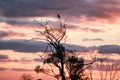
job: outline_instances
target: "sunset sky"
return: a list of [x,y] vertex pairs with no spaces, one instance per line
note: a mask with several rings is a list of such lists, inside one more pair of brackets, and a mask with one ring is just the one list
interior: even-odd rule
[[[36,30],[41,30],[41,26],[36,23],[35,20],[44,23],[47,21],[52,25],[58,25],[56,24],[58,20],[56,16],[58,14],[60,14],[63,20],[66,20],[67,34],[67,38],[66,43],[71,45],[71,49],[75,49],[80,53],[87,53],[93,55],[91,54],[103,55],[103,54],[108,56],[112,59],[117,60],[120,62],[120,0],[0,0],[0,80],[17,80],[20,76],[21,75],[25,73],[29,73],[35,76],[36,79],[36,77],[40,77],[45,78],[42,80],[46,80],[45,75],[38,75],[33,72],[34,69],[36,65],[37,65],[42,61],[37,54],[39,54],[43,52],[45,48],[47,43],[43,41],[28,41],[36,37],[35,29]],[[11,76],[9,75],[12,74]]]

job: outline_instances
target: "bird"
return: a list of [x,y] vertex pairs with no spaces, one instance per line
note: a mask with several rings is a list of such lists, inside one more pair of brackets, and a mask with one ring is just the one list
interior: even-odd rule
[[56,15],[58,16],[56,17],[61,18],[59,14]]

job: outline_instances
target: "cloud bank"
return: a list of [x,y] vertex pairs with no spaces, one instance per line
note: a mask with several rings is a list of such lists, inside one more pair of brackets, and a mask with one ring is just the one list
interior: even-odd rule
[[0,0],[0,15],[10,17],[24,17],[35,16],[39,16],[52,15],[57,13],[61,13],[67,15],[77,16],[81,16],[83,15],[87,17],[96,17],[103,18],[112,17],[112,16],[120,13],[120,5],[119,7],[120,1],[118,0],[109,0],[111,1],[105,0],[91,0],[93,1],[87,0],[64,0],[66,1],[62,0]]
[[8,55],[0,54],[0,61],[6,59],[8,59]]
[[[47,47],[48,43],[40,41],[35,41],[21,40],[0,40],[0,50],[12,50],[18,52],[34,53],[37,52],[44,52],[46,47]],[[98,50],[98,52],[103,54],[108,53],[108,54],[111,53],[116,53],[120,54],[120,46],[118,45],[109,45],[95,46],[88,47],[76,45],[66,44],[67,45],[63,45],[66,47],[66,51],[71,52],[71,51],[82,52],[89,52],[89,50]],[[7,58],[7,57],[3,55],[3,56],[0,57],[2,58]]]

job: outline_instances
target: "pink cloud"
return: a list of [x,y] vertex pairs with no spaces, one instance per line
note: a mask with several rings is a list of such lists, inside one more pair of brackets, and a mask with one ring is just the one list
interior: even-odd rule
[[26,35],[22,33],[20,33],[9,31],[0,31],[0,38],[11,37],[17,36],[22,37]]
[[105,41],[103,39],[99,38],[89,39],[91,38],[84,38],[83,41]]
[[82,31],[87,32],[99,33],[103,33],[107,31],[105,31],[100,29],[90,28],[86,28],[88,27],[84,28],[78,28]]

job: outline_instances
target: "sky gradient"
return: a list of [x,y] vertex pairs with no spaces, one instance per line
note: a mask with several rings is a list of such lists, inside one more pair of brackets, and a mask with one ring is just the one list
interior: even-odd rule
[[[66,48],[75,49],[79,53],[81,53],[103,55],[109,56],[112,60],[113,59],[120,61],[120,35],[119,37],[120,31],[120,0],[0,0],[0,80],[1,78],[3,80],[9,80],[10,77],[9,74],[10,72],[14,74],[17,73],[19,74],[14,79],[18,78],[22,73],[28,72],[35,75],[35,74],[33,70],[37,64],[38,64],[42,61],[37,54],[42,54],[47,44],[46,42],[42,41],[28,41],[36,37],[35,29],[36,30],[42,30],[41,26],[37,23],[34,21],[36,20],[40,22],[45,23],[47,20],[51,26],[58,26],[58,24],[56,24],[58,20],[56,16],[58,14],[60,14],[63,20],[66,20],[67,34],[66,33],[67,36],[66,43],[70,45],[71,46]],[[1,76],[2,73],[6,74],[6,76],[9,76],[8,79],[5,79],[5,77]]]

